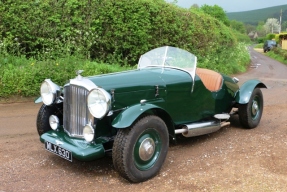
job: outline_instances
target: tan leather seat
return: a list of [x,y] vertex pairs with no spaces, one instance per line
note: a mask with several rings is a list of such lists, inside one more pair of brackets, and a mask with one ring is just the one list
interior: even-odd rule
[[222,82],[222,75],[214,71],[208,69],[198,68],[196,69],[196,73],[200,78],[207,89],[211,91],[217,91],[221,88]]

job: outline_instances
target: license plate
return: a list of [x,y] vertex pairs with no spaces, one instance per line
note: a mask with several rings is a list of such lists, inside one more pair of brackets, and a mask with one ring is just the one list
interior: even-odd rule
[[52,153],[53,153],[71,162],[72,162],[72,153],[69,151],[59,146],[52,143],[46,141],[45,144],[45,149]]

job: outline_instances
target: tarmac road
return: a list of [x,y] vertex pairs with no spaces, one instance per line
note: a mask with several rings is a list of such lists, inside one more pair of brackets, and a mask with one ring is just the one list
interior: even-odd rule
[[213,134],[180,140],[177,145],[171,145],[164,165],[158,176],[144,183],[132,184],[121,178],[113,168],[112,159],[108,157],[92,162],[85,162],[75,161],[71,163],[45,150],[43,144],[39,142],[39,137],[36,130],[36,115],[41,105],[30,102],[6,104],[0,104],[0,192],[21,191],[151,191],[281,191],[287,191],[287,102],[287,70],[286,66],[255,51],[250,49],[252,62],[248,72],[237,76],[241,81],[257,78],[266,84],[269,88],[263,90],[265,106],[263,116],[260,124],[256,129],[246,130],[239,125],[237,118],[232,118],[232,125],[224,128]]

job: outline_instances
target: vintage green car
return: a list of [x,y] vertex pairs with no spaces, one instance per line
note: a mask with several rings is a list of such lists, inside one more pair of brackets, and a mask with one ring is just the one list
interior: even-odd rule
[[37,99],[36,103],[43,102],[37,117],[37,130],[40,136],[40,141],[44,143],[45,149],[69,161],[76,159],[83,161],[89,161],[101,158],[108,154],[112,155],[114,167],[120,175],[132,182],[142,182],[155,176],[160,170],[165,160],[168,150],[170,141],[175,141],[177,134],[190,137],[206,134],[217,131],[223,126],[230,124],[228,120],[231,115],[238,115],[243,128],[254,128],[259,124],[263,110],[263,97],[260,88],[267,88],[264,84],[257,80],[250,80],[246,82],[239,88],[237,78],[232,78],[208,69],[197,68],[197,57],[189,52],[175,47],[165,46],[150,51],[141,56],[137,69],[123,72],[87,77],[82,77],[79,71],[76,77],[62,87],[58,86],[49,79],[44,80],[41,86],[41,97]]

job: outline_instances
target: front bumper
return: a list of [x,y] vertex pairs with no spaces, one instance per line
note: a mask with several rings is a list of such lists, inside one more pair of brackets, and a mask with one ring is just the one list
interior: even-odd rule
[[102,144],[91,143],[87,143],[85,140],[76,138],[72,138],[62,131],[55,131],[51,130],[41,135],[40,140],[43,144],[46,141],[52,143],[72,152],[73,158],[83,161],[90,161],[101,158],[105,156],[105,150]]

